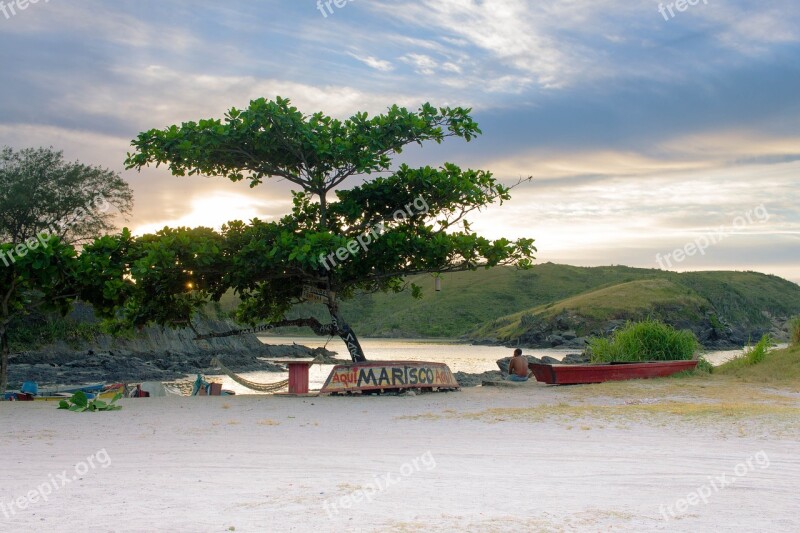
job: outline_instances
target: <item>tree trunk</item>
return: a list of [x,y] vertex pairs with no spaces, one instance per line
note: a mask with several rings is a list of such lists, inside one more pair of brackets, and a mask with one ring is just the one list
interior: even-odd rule
[[6,392],[8,381],[8,373],[10,349],[6,326],[0,326],[0,395]]
[[343,341],[347,347],[352,360],[357,363],[362,362],[366,362],[367,360],[354,332],[342,318],[338,311],[338,307],[335,302],[327,306],[332,319],[332,324],[336,333]]

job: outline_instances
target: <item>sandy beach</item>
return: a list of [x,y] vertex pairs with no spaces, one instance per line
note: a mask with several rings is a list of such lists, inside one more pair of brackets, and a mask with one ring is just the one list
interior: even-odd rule
[[452,393],[373,397],[291,397],[259,396],[126,399],[120,412],[78,414],[59,410],[50,402],[0,403],[0,468],[0,531],[185,531],[190,532],[337,531],[798,531],[797,487],[800,476],[800,394],[716,380],[665,380],[570,387],[549,387],[533,383],[518,387],[483,387]]

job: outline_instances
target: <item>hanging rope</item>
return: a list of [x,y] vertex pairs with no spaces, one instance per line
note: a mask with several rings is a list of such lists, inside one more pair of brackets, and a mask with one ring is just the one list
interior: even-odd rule
[[267,384],[253,382],[235,374],[235,373],[223,365],[219,359],[215,357],[211,362],[212,366],[218,367],[221,371],[229,377],[235,382],[249,389],[266,393],[276,392],[288,386],[289,380],[284,380],[279,382]]

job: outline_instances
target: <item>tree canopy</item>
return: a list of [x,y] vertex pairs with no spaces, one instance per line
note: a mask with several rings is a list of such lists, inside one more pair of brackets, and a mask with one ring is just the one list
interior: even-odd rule
[[[207,298],[216,299],[231,288],[243,299],[237,315],[244,323],[305,324],[321,334],[338,334],[345,340],[355,361],[365,358],[354,335],[338,312],[338,299],[350,297],[356,290],[405,290],[404,277],[412,274],[449,272],[510,264],[528,268],[535,252],[532,239],[485,239],[472,231],[465,217],[471,212],[510,198],[510,190],[485,170],[463,169],[451,162],[434,167],[392,166],[393,158],[408,145],[459,137],[468,141],[481,133],[468,109],[422,106],[415,112],[396,106],[375,117],[360,112],[343,121],[318,113],[306,116],[281,97],[273,101],[254,99],[246,110],[231,109],[223,119],[207,119],[143,132],[131,143],[136,150],[127,157],[128,169],[165,164],[175,176],[219,176],[235,181],[248,180],[252,188],[271,178],[285,179],[301,188],[293,193],[293,211],[277,221],[232,221],[217,232],[206,229],[168,229],[143,239],[130,273],[139,291],[149,291],[135,311],[136,320],[189,321],[193,309]],[[285,312],[317,290],[332,315],[332,323],[324,326],[313,319],[285,321]],[[380,175],[349,189],[339,187],[349,178],[367,178],[374,174]]]
[[[60,238],[63,243],[80,244],[115,230],[115,218],[118,214],[127,215],[131,212],[133,197],[131,188],[118,174],[110,170],[77,162],[65,162],[62,152],[49,148],[28,148],[17,151],[5,146],[0,152],[0,242],[18,244],[45,231]],[[113,206],[117,212],[109,210]]]

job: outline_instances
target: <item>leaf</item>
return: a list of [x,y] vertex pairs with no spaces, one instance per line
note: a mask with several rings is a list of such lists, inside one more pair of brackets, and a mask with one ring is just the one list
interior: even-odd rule
[[58,409],[69,409],[70,407],[69,403],[65,400],[60,400]]
[[88,399],[86,395],[83,391],[76,391],[70,399],[71,402],[77,406],[86,407],[88,403]]

